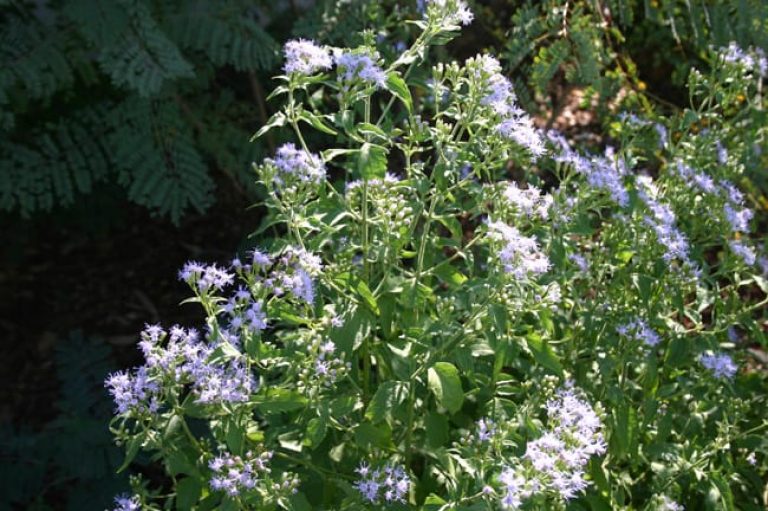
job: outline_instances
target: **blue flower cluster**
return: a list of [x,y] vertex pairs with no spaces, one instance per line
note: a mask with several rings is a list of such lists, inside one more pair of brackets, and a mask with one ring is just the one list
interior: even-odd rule
[[466,61],[466,66],[473,71],[475,79],[479,79],[482,95],[481,104],[488,106],[498,117],[499,121],[495,128],[500,135],[513,141],[519,145],[528,149],[530,153],[537,157],[545,153],[545,146],[543,140],[538,131],[534,126],[531,118],[523,109],[518,106],[511,82],[501,74],[501,67],[497,59],[488,55],[479,55]]
[[141,505],[138,495],[120,495],[115,498],[115,506],[112,511],[141,511]]
[[355,471],[361,478],[353,484],[358,490],[366,502],[377,504],[383,501],[385,503],[391,503],[395,502],[404,503],[410,487],[410,479],[402,466],[387,463],[382,469],[373,469],[363,462]]
[[573,388],[559,389],[556,396],[547,403],[548,429],[542,436],[528,444],[521,464],[504,468],[499,477],[504,493],[501,499],[502,507],[506,509],[518,509],[526,499],[536,494],[545,492],[554,493],[564,500],[571,500],[588,486],[588,482],[584,477],[586,465],[592,456],[603,454],[607,448],[603,438],[601,421],[588,402],[583,399]]
[[732,358],[729,355],[721,353],[717,353],[713,354],[702,354],[699,359],[702,366],[711,371],[716,378],[733,378],[738,370],[738,366],[734,363]]
[[318,185],[325,179],[326,169],[319,156],[298,148],[292,143],[286,143],[279,147],[274,158],[265,159],[264,163],[273,167],[275,171],[273,178],[277,190],[282,193],[286,188],[301,184]]
[[332,60],[330,55],[327,50],[316,45],[314,42],[301,39],[288,41],[284,47],[284,52],[286,60],[284,66],[284,71],[289,74],[294,73],[305,75],[310,75],[315,73],[320,70],[332,68]]
[[607,146],[604,155],[598,156],[584,157],[574,150],[563,136],[552,129],[546,134],[559,151],[553,157],[555,161],[573,166],[575,171],[585,176],[588,185],[594,188],[607,191],[614,202],[625,207],[629,204],[629,195],[622,180],[628,173],[624,160],[615,154],[614,148]]
[[376,63],[377,55],[371,56],[364,54],[348,52],[343,52],[333,57],[339,71],[341,80],[349,84],[358,80],[362,81],[380,88],[386,87],[386,74]]
[[243,458],[226,452],[210,461],[208,465],[212,473],[209,485],[215,491],[222,491],[233,497],[254,489],[257,485],[262,474],[269,473],[268,463],[272,457],[272,452],[266,451],[258,455],[248,451]]
[[541,250],[535,239],[522,235],[516,228],[499,221],[489,221],[488,226],[489,237],[494,241],[501,242],[502,247],[498,254],[498,258],[502,264],[504,271],[518,279],[522,279],[534,275],[542,274],[548,271],[550,264],[549,259]]
[[211,357],[220,339],[207,343],[201,341],[196,330],[173,326],[168,333],[158,326],[148,326],[142,334],[139,346],[145,358],[145,364],[132,372],[119,372],[107,377],[106,384],[115,401],[118,414],[141,415],[147,413],[156,413],[160,408],[165,391],[176,385],[189,385],[196,402],[203,404],[221,404],[247,401],[251,393],[256,390],[256,383],[249,369],[239,360],[218,360]]
[[642,341],[647,347],[654,347],[660,343],[661,339],[657,332],[651,328],[647,322],[641,318],[636,318],[631,321],[618,327],[617,331],[619,335],[625,338],[638,341]]

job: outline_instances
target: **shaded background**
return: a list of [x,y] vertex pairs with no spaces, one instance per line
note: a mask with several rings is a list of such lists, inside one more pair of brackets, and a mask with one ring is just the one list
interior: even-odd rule
[[[127,475],[113,473],[123,460],[107,429],[112,407],[101,384],[109,372],[138,363],[137,335],[145,323],[194,325],[200,318],[194,305],[178,306],[187,295],[186,286],[176,280],[176,272],[187,259],[224,262],[259,241],[248,236],[260,225],[259,195],[249,164],[266,156],[289,134],[275,132],[253,144],[247,140],[271,116],[273,106],[265,99],[281,66],[280,47],[289,38],[304,37],[340,47],[361,44],[360,30],[375,26],[379,52],[391,59],[399,43],[414,40],[403,19],[419,17],[417,2],[354,0],[109,0],[0,0],[0,336],[4,345],[0,361],[0,509],[105,509],[115,494],[127,489]],[[686,106],[685,79],[691,66],[706,66],[706,50],[732,42],[766,48],[767,2],[740,0],[695,1],[653,0],[529,1],[469,1],[477,19],[455,42],[435,50],[430,57],[462,59],[487,49],[500,57],[522,103],[542,125],[577,134],[586,144],[603,144],[619,108],[670,113]],[[747,192],[759,214],[765,199],[765,173],[759,165],[748,170]],[[139,459],[133,470],[154,477],[147,460]]]

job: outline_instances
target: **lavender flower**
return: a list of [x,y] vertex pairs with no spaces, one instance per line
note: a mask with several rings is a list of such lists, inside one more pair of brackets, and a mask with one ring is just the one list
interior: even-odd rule
[[585,273],[589,273],[589,263],[583,255],[579,254],[569,254],[568,259],[576,265],[580,272]]
[[525,278],[532,274],[536,275],[544,273],[549,269],[550,263],[546,255],[542,253],[536,241],[523,235],[515,228],[498,221],[489,221],[488,226],[490,239],[502,242],[504,245],[498,255],[505,272],[510,274],[519,279]]
[[589,186],[607,191],[613,200],[618,204],[626,207],[629,203],[629,195],[623,184],[623,176],[627,173],[624,161],[616,157],[613,148],[607,147],[603,156],[584,157],[572,149],[564,137],[552,129],[546,134],[550,141],[559,149],[559,153],[554,156],[555,161],[572,166],[577,173],[584,175]]
[[653,347],[659,344],[661,340],[660,336],[650,327],[646,321],[640,318],[636,318],[629,322],[617,328],[617,332],[623,337],[634,340],[642,341],[646,346]]
[[346,82],[352,82],[356,80],[361,80],[377,87],[382,88],[386,86],[386,73],[376,64],[375,59],[368,55],[348,52],[346,53],[341,53],[334,58],[336,64],[339,70],[341,79]]
[[330,69],[332,66],[332,61],[328,51],[318,46],[314,42],[306,40],[301,39],[288,41],[284,47],[284,52],[286,59],[284,66],[284,71],[289,74],[294,73],[306,75],[310,75],[322,69]]
[[160,406],[161,388],[158,384],[150,379],[147,368],[142,366],[133,373],[122,371],[111,374],[105,381],[105,385],[115,401],[117,414],[138,414],[153,413],[157,412]]
[[206,266],[194,261],[190,261],[183,266],[179,273],[179,279],[185,281],[192,286],[196,286],[200,292],[204,293],[213,289],[220,290],[234,282],[234,275],[228,272],[224,268],[220,268],[214,264]]
[[684,506],[677,503],[667,496],[663,495],[657,498],[657,502],[658,501],[656,509],[659,511],[684,511]]
[[721,353],[717,353],[715,354],[702,354],[699,359],[700,363],[707,369],[711,371],[716,378],[732,378],[737,373],[738,368],[729,355]]
[[517,509],[524,500],[537,493],[550,492],[567,501],[575,497],[587,487],[588,483],[584,478],[585,468],[591,456],[604,454],[606,447],[601,431],[601,421],[591,406],[572,389],[560,389],[554,398],[547,402],[548,429],[542,436],[528,444],[521,465],[504,468],[499,478],[504,488],[505,492],[501,500],[502,507],[508,509]]
[[202,363],[195,367],[191,374],[194,381],[193,388],[193,394],[197,397],[196,402],[203,404],[218,404],[246,402],[256,389],[256,383],[247,367],[236,361],[223,364]]
[[292,143],[286,143],[279,147],[274,159],[266,159],[264,163],[273,166],[276,170],[275,181],[279,188],[284,188],[287,184],[297,183],[320,184],[325,177],[326,170],[324,165],[318,155],[308,153],[298,148]]
[[653,216],[646,216],[643,222],[653,230],[660,245],[664,246],[666,250],[663,256],[665,261],[680,260],[691,265],[689,257],[689,246],[687,238],[676,226],[676,217],[674,213],[667,205],[663,204],[656,199],[657,190],[649,178],[640,177],[638,181],[638,196],[651,212]]
[[515,182],[509,182],[504,190],[503,195],[507,202],[521,212],[530,217],[536,215],[543,219],[547,218],[549,214],[549,209],[552,203],[552,198],[550,194],[542,195],[540,190],[534,186],[530,185],[525,189],[520,189]]
[[720,50],[721,55],[724,62],[735,65],[739,65],[749,71],[757,71],[759,75],[764,76],[768,75],[768,61],[764,52],[761,48],[750,48],[746,51],[739,47],[736,42],[731,42],[729,46]]
[[426,13],[427,18],[433,19],[442,25],[469,25],[475,17],[463,0],[419,0],[419,10]]
[[123,494],[115,497],[115,506],[112,511],[139,511],[141,507],[139,496],[135,495],[131,496],[132,495]]
[[250,451],[241,457],[226,452],[220,456],[213,459],[209,462],[208,466],[212,473],[212,476],[209,483],[212,490],[225,492],[229,496],[233,497],[252,490],[256,487],[262,475],[270,472],[268,464],[272,457],[272,453],[267,451],[257,455]]
[[724,211],[726,218],[730,225],[733,232],[749,232],[749,223],[753,216],[752,210],[745,208],[738,210],[734,209],[732,205],[727,202],[724,206]]
[[367,464],[361,463],[356,472],[361,478],[353,484],[358,490],[365,501],[370,503],[377,504],[382,501],[385,503],[390,503],[394,502],[405,503],[410,486],[410,479],[402,466],[387,463],[382,469],[372,470]]
[[755,264],[756,260],[756,254],[753,249],[740,240],[730,240],[729,245],[731,251],[742,259],[746,265],[751,266]]
[[491,420],[486,418],[482,418],[476,422],[477,428],[477,440],[481,443],[490,441],[496,433],[496,428],[494,422]]

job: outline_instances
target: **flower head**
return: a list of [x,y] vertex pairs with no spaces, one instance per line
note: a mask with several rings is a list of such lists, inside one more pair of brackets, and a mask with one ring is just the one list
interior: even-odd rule
[[713,354],[702,354],[699,359],[702,366],[711,371],[716,378],[732,378],[738,370],[738,368],[729,355],[721,353],[717,353]]
[[284,47],[284,52],[286,60],[284,66],[285,73],[294,73],[306,75],[310,75],[320,70],[332,68],[332,62],[331,57],[328,51],[318,46],[314,42],[306,40],[299,39],[288,41]]

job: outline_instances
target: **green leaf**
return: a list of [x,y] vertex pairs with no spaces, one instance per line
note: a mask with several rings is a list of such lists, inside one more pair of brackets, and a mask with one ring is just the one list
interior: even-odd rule
[[328,162],[340,156],[357,153],[360,150],[356,149],[332,148],[334,149],[330,149],[322,151],[321,155],[324,162]]
[[411,113],[413,108],[413,103],[410,91],[406,83],[400,75],[395,71],[388,73],[386,85],[387,89],[394,95],[403,102],[409,113]]
[[229,342],[225,341],[220,343],[218,347],[210,354],[209,361],[212,363],[218,363],[229,360],[241,357],[241,353],[233,346]]
[[637,418],[635,409],[629,404],[623,404],[614,409],[613,426],[612,430],[613,450],[614,455],[620,458],[626,455],[632,460],[636,446],[637,424]]
[[121,466],[117,469],[117,473],[121,472],[127,468],[133,460],[137,454],[144,440],[144,434],[138,434],[129,440],[126,451],[126,456]]
[[272,413],[288,412],[298,410],[304,408],[307,403],[307,398],[298,393],[284,389],[272,389],[264,396],[260,395],[252,397],[251,403],[256,404],[260,411],[267,414]]
[[526,338],[528,346],[537,363],[548,369],[559,376],[563,376],[563,368],[559,358],[551,347],[540,335],[534,333],[527,336]]
[[430,448],[434,449],[445,446],[445,444],[450,440],[449,431],[449,425],[447,417],[432,410],[427,416],[425,420],[426,436],[427,443]]
[[389,141],[390,137],[386,132],[377,126],[370,123],[364,123],[357,124],[357,132],[362,135],[372,137],[377,137],[385,141]]
[[378,423],[386,419],[391,422],[393,409],[404,400],[407,394],[407,388],[408,384],[406,382],[392,381],[387,381],[380,384],[369,404],[365,414],[366,419],[370,420],[374,424]]
[[446,362],[438,362],[428,370],[428,385],[435,397],[439,405],[445,408],[452,414],[458,412],[461,408],[464,398],[463,389],[457,368],[453,364]]
[[202,492],[202,486],[198,480],[194,478],[187,477],[180,480],[177,485],[176,506],[176,510],[189,510],[196,504]]
[[304,442],[304,444],[312,448],[312,449],[316,448],[321,444],[327,433],[327,416],[323,413],[318,417],[313,418],[308,422]]
[[370,143],[364,143],[361,148],[358,163],[358,169],[362,178],[366,179],[381,178],[384,176],[387,168],[387,151],[384,147]]
[[305,110],[300,113],[299,119],[309,124],[319,131],[326,133],[330,135],[337,135],[337,132],[330,127],[326,125],[320,117],[313,113]]
[[355,441],[360,448],[367,449],[371,447],[376,447],[385,449],[390,448],[392,431],[388,424],[385,422],[375,425],[369,422],[363,422],[354,430]]
[[251,143],[260,137],[273,128],[277,127],[281,127],[285,125],[287,120],[286,116],[282,112],[278,112],[271,117],[267,123],[263,126],[250,138]]
[[355,287],[358,293],[363,300],[363,302],[374,314],[378,316],[380,312],[377,302],[373,294],[370,289],[367,285],[364,280],[358,280],[358,281]]

